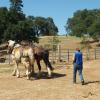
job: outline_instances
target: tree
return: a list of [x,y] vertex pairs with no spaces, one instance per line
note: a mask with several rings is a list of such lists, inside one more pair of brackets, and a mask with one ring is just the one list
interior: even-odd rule
[[21,3],[23,3],[22,0],[10,0],[10,4],[11,2],[10,6],[10,10],[15,11],[19,13],[23,12],[22,11],[23,4]]
[[1,7],[0,10],[0,43],[1,43],[3,38],[4,32],[7,28],[8,22],[8,11],[6,7]]
[[9,21],[8,26],[4,33],[4,36],[3,41],[11,39],[18,41],[25,40],[33,41],[31,40],[37,41],[37,38],[35,33],[33,29],[33,21],[30,19],[26,17],[25,19],[25,14],[23,14],[22,9],[23,5],[22,4],[22,0],[10,0],[11,4],[8,15],[9,16],[8,19]]
[[54,23],[52,18],[36,17],[35,17],[33,21],[34,23],[34,27],[35,31],[38,36],[52,35],[57,35],[58,29]]
[[57,35],[58,29],[55,24],[52,18],[48,17],[48,18],[41,17],[37,17],[31,16],[26,17],[22,10],[23,4],[22,0],[9,0],[10,2],[10,8],[8,9],[5,7],[1,7],[0,10],[0,43],[3,42],[8,41],[6,40],[12,39],[17,41],[26,40],[33,41],[37,42],[38,41],[38,37],[42,35],[42,36],[47,35]]
[[23,3],[22,5],[22,0],[10,0],[11,5],[10,3],[9,14],[9,21],[14,24],[18,24],[16,23],[19,21],[25,20],[25,13],[24,15],[22,11]]
[[99,45],[100,43],[100,18],[99,18],[96,20],[95,21],[91,26],[90,28],[89,26],[89,30],[88,28],[89,33],[92,37],[93,38],[97,40],[99,40]]
[[[96,37],[97,36],[98,37],[97,33],[98,34],[96,31],[97,31],[97,30],[93,28],[95,27],[97,23],[97,19],[100,19],[100,9],[96,9],[90,10],[85,9],[83,10],[79,10],[75,12],[72,18],[69,18],[65,26],[66,30],[69,34],[69,35],[73,35],[76,36],[81,37],[85,35],[88,35],[89,34],[92,38],[94,35],[95,32]],[[94,33],[93,31],[95,31]]]
[[34,31],[32,22],[31,21],[29,22],[30,21],[26,19],[26,21],[19,21],[18,24],[14,25],[16,24],[13,24],[9,25],[9,26],[5,32],[4,36],[4,38],[5,36],[4,41],[7,40],[11,39],[17,41],[26,40],[31,41],[35,40],[33,41],[37,41],[38,40]]
[[47,24],[48,22],[47,27],[47,28],[49,31],[48,35],[51,35],[56,36],[58,32],[58,29],[53,20],[51,17],[48,17],[47,20]]
[[69,32],[69,34],[74,35],[80,37],[87,33],[87,28],[85,24],[85,20],[87,16],[88,11],[87,10],[87,9],[82,10],[84,11],[79,10],[76,12],[75,12],[73,17],[68,19],[68,20],[65,27],[67,32]]

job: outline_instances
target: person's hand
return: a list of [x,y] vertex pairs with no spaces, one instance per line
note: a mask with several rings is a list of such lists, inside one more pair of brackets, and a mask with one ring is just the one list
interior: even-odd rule
[[73,61],[73,65],[75,62],[76,61]]

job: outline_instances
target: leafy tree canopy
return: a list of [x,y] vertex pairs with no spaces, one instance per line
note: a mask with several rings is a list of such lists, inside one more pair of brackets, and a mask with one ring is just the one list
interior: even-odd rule
[[18,41],[25,40],[34,41],[38,41],[38,37],[42,35],[42,36],[49,35],[57,35],[58,29],[54,22],[52,18],[48,17],[48,18],[41,17],[27,16],[23,13],[22,9],[23,5],[22,2],[23,4],[22,0],[9,0],[10,2],[10,8],[8,9],[5,7],[0,7],[0,43],[4,42],[10,39],[12,39]]
[[69,35],[72,35],[80,37],[85,35],[89,35],[91,37],[98,39],[100,38],[100,9],[96,9],[90,10],[85,9],[83,10],[79,10],[74,13],[72,18],[69,18],[65,26],[66,30]]

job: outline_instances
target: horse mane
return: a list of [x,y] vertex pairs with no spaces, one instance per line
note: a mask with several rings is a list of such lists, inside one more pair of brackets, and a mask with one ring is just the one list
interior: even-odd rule
[[28,46],[32,43],[28,41],[24,41],[24,40],[19,43],[23,46]]

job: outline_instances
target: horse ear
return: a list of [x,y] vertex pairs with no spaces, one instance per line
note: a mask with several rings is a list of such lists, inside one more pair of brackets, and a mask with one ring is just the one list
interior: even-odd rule
[[15,43],[15,40],[8,40],[11,42]]
[[12,40],[8,40],[8,42],[14,41]]

